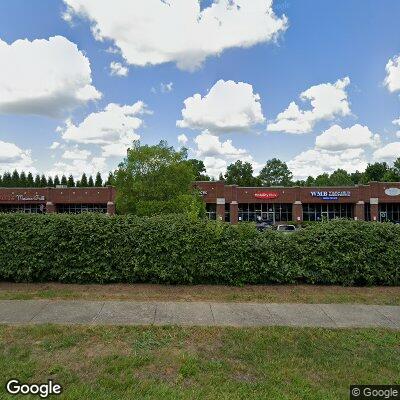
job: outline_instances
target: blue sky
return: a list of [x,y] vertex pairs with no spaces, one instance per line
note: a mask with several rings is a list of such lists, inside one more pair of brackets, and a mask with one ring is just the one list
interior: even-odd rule
[[[156,0],[115,1],[89,0],[3,0],[0,4],[0,88],[0,171],[16,168],[51,174],[60,173],[79,175],[85,170],[92,174],[98,169],[105,173],[118,165],[129,140],[140,137],[141,142],[152,144],[164,139],[176,147],[184,145],[190,149],[190,156],[204,160],[210,174],[216,175],[237,159],[251,162],[256,171],[269,159],[275,157],[285,160],[298,178],[344,167],[350,171],[364,168],[368,162],[381,161],[391,162],[400,155],[400,125],[392,122],[400,118],[400,2],[396,0],[337,0],[333,1],[285,0],[234,0],[231,4],[237,6],[234,23],[229,18],[231,11],[226,0],[219,1],[219,8],[208,21],[204,14],[201,29],[183,0],[170,0],[169,4]],[[279,120],[278,115],[286,110],[291,102],[296,102],[297,112],[286,112]],[[212,1],[202,1],[202,11],[211,12]],[[111,62],[117,63],[120,75],[111,75]],[[275,13],[264,18],[257,10]],[[212,25],[217,14],[220,27]],[[96,38],[91,29],[94,25],[98,29]],[[187,4],[196,5],[196,0],[186,0]],[[309,90],[309,94],[300,99],[301,93]],[[51,41],[56,36],[66,39]],[[15,41],[27,39],[23,45]]]

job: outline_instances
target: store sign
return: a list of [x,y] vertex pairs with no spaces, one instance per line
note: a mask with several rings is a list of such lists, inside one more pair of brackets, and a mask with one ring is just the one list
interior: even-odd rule
[[385,194],[389,196],[399,196],[400,194],[400,188],[389,188],[385,190]]
[[310,192],[311,196],[320,198],[323,200],[336,200],[339,198],[348,197],[352,196],[350,191],[312,191],[314,192]]
[[200,195],[203,196],[205,196],[209,193],[206,191],[200,191]]
[[279,194],[275,192],[256,192],[254,196],[258,199],[263,199],[267,200],[271,199],[275,199],[279,197]]
[[45,196],[36,194],[32,196],[22,195],[24,194],[10,195],[6,195],[2,194],[1,196],[0,194],[0,201],[45,201]]

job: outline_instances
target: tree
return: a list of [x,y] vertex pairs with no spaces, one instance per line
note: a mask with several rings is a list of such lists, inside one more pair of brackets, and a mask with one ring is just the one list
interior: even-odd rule
[[69,176],[67,182],[67,186],[70,187],[75,187],[75,182],[72,174],[70,175]]
[[35,177],[34,183],[34,187],[40,187],[40,175],[37,174]]
[[193,188],[192,182],[196,178],[192,167],[187,161],[187,150],[183,148],[177,151],[163,140],[157,145],[152,146],[146,145],[141,145],[139,141],[135,141],[129,150],[127,156],[112,176],[112,182],[117,188],[116,202],[118,211],[122,213],[130,213],[140,215],[150,215],[166,213],[182,213],[192,216],[200,216],[204,211],[204,205],[200,196]]
[[12,180],[10,172],[5,172],[3,175],[3,186],[6,187],[11,187],[12,185]]
[[372,181],[376,181],[380,182],[383,181],[383,178],[385,174],[388,170],[389,168],[387,163],[386,162],[382,162],[382,163],[377,162],[373,164],[368,164],[368,165],[364,173],[363,182],[367,184]]
[[239,160],[233,164],[229,165],[225,174],[225,183],[229,185],[235,184],[239,186],[245,186],[250,187],[259,185],[259,180],[253,176],[253,169],[252,165],[248,162],[243,162]]
[[95,187],[101,187],[103,186],[103,182],[100,172],[97,172],[95,180]]
[[314,186],[330,186],[330,179],[329,174],[325,173],[323,173],[315,178]]
[[292,173],[287,166],[288,165],[275,157],[267,162],[263,169],[260,171],[259,178],[263,186],[288,186],[292,185],[293,174]]
[[61,183],[60,184],[60,180],[58,176],[59,175],[55,175],[54,180],[54,186],[56,187],[60,185]]
[[81,178],[80,181],[80,187],[88,187],[88,182],[86,174],[87,173],[83,173]]
[[92,175],[90,175],[88,182],[88,187],[94,187],[94,183]]
[[113,185],[113,178],[114,180],[113,173],[111,172],[109,172],[109,174],[104,184],[105,188],[107,186]]
[[343,169],[337,169],[337,170],[333,172],[330,176],[329,180],[331,186],[349,186],[353,185],[353,182],[351,177],[348,173],[348,172]]
[[19,174],[17,170],[14,170],[11,177],[11,187],[19,187],[20,185],[20,178]]
[[356,172],[350,174],[353,184],[357,185],[363,181],[363,175],[365,175],[357,170]]
[[34,187],[34,180],[33,176],[31,172],[29,172],[27,176],[27,187]]
[[67,180],[66,176],[64,175],[62,175],[61,181],[61,185],[63,186],[67,186],[68,181]]
[[210,181],[210,177],[206,174],[206,169],[203,161],[195,159],[189,159],[187,162],[191,165],[194,171],[195,175],[195,181]]
[[20,175],[20,179],[19,186],[22,187],[27,187],[27,177],[24,171],[22,171]]
[[47,187],[47,179],[45,175],[43,174],[40,179],[40,187]]
[[54,182],[51,176],[49,176],[47,181],[48,187],[54,187]]
[[312,176],[308,176],[308,177],[305,183],[307,187],[310,187],[315,185],[315,180]]

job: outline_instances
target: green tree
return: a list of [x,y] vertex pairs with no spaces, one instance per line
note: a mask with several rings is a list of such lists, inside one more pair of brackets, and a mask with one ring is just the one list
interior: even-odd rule
[[22,171],[20,175],[20,187],[27,187],[27,177],[24,171]]
[[109,172],[109,174],[104,184],[105,188],[107,186],[113,185],[113,179],[114,181],[113,173],[111,172]]
[[37,174],[35,177],[34,183],[34,187],[40,187],[40,175]]
[[87,173],[83,173],[81,178],[80,181],[80,187],[88,187],[88,182],[86,174]]
[[201,215],[204,211],[204,205],[200,196],[193,188],[192,183],[195,177],[192,166],[187,161],[187,149],[177,151],[163,140],[157,145],[152,146],[146,145],[141,145],[139,141],[135,141],[129,150],[127,156],[113,175],[112,182],[117,187],[117,194],[116,198],[117,210],[121,213],[130,213],[140,215],[150,215],[166,213],[183,213],[194,217]]
[[293,174],[292,173],[287,166],[288,165],[275,157],[267,162],[260,172],[259,177],[260,181],[263,186],[288,186],[292,185]]
[[49,176],[47,181],[48,185],[48,187],[54,187],[54,182],[51,176]]
[[259,185],[259,180],[253,176],[253,169],[252,165],[248,162],[243,162],[239,160],[234,163],[228,166],[225,175],[224,179],[226,184],[230,185],[234,184],[239,186],[250,187]]
[[31,172],[29,172],[27,176],[27,187],[34,187],[34,180],[33,176]]
[[350,174],[353,184],[360,184],[363,180],[364,173],[358,171],[358,170],[355,172]]
[[54,185],[55,187],[60,185],[61,183],[60,184],[60,180],[58,176],[59,175],[55,175],[54,180]]
[[90,175],[88,181],[88,187],[94,187],[94,181],[92,175]]
[[20,178],[19,174],[17,170],[14,170],[11,177],[11,187],[20,187]]
[[305,183],[306,186],[309,187],[315,186],[315,180],[312,176],[308,176],[308,177]]
[[328,173],[323,173],[315,178],[314,185],[317,186],[330,186],[330,178]]
[[187,162],[191,165],[194,171],[195,175],[195,181],[210,181],[210,177],[206,174],[206,169],[203,161],[195,159],[189,159]]
[[45,175],[43,174],[40,179],[40,187],[47,187],[47,179]]
[[63,186],[67,186],[68,182],[66,176],[64,175],[62,175],[61,182],[60,184]]
[[95,180],[95,187],[101,187],[103,186],[103,182],[100,172],[97,172]]
[[333,172],[330,176],[329,180],[331,186],[348,186],[353,185],[353,181],[351,177],[348,173],[348,172],[343,169],[337,169],[337,170]]
[[12,178],[10,172],[5,172],[3,175],[3,186],[6,187],[11,187],[12,185]]
[[67,182],[67,186],[73,188],[71,187],[75,187],[75,183],[73,175],[71,175],[73,174],[69,175]]
[[387,172],[389,168],[387,163],[385,162],[377,162],[373,164],[368,164],[368,165],[364,173],[363,179],[363,183],[367,184],[372,181],[382,182],[385,174]]

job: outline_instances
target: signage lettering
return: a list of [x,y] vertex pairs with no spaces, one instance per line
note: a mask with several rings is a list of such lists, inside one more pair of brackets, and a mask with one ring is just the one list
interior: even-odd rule
[[0,195],[0,201],[45,201],[45,196],[36,194],[34,195],[28,195],[19,194],[15,195]]
[[310,193],[312,197],[318,197],[324,200],[336,200],[339,198],[346,197],[350,197],[352,192],[348,191],[312,191]]
[[258,199],[264,199],[266,200],[271,199],[275,199],[279,197],[279,194],[275,192],[258,192],[253,196]]

